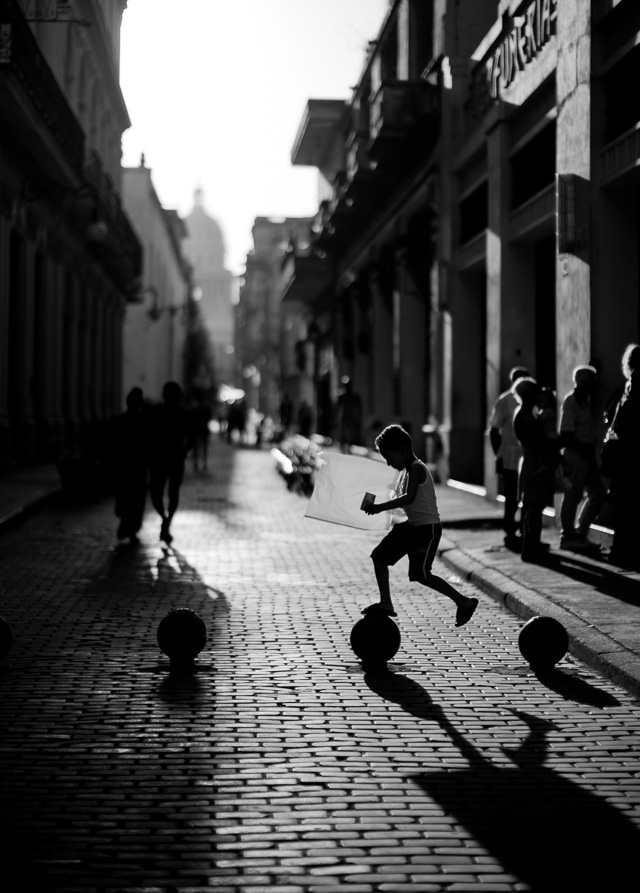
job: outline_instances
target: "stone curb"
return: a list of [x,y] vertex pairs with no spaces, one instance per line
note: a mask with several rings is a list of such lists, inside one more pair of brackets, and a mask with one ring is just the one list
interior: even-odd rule
[[542,615],[554,618],[566,628],[569,639],[569,652],[574,656],[635,696],[640,698],[640,680],[637,656],[627,649],[622,647],[571,612],[549,602],[543,595],[518,583],[498,570],[488,567],[470,556],[443,535],[439,548],[439,557],[445,565],[525,621],[535,616]]
[[56,489],[34,497],[30,496],[27,500],[23,500],[26,504],[11,508],[0,514],[0,532],[10,529],[14,525],[26,519],[39,510],[51,504],[62,497],[62,489]]

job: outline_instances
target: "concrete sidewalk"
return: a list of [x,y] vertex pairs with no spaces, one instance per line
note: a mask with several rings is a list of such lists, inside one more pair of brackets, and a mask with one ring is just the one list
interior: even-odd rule
[[[619,571],[607,563],[605,549],[600,560],[561,550],[559,533],[553,525],[545,527],[542,538],[551,546],[548,559],[544,564],[526,564],[516,554],[504,547],[501,528],[502,506],[465,489],[446,485],[437,485],[438,499],[445,534],[440,543],[440,558],[463,579],[472,583],[524,620],[537,615],[549,616],[558,620],[568,631],[571,653],[629,691],[640,697],[640,574]],[[60,493],[59,477],[54,465],[23,470],[0,480],[0,530],[45,504]]]

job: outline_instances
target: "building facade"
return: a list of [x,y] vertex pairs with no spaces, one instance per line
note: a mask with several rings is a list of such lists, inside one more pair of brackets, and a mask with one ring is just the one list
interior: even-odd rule
[[122,329],[126,304],[136,299],[142,257],[141,246],[122,207],[120,196],[121,134],[130,124],[119,84],[119,32],[126,0],[44,3],[0,1],[0,467],[32,461],[55,461],[66,451],[92,452],[104,422],[121,409]]
[[236,314],[236,351],[239,374],[238,386],[246,392],[248,408],[274,419],[279,417],[280,405],[286,394],[297,410],[304,399],[311,400],[311,393],[306,392],[305,387],[313,385],[301,370],[300,349],[307,335],[307,321],[293,307],[282,303],[282,281],[284,260],[294,245],[309,246],[309,218],[279,218],[257,217],[252,230],[254,247],[247,257],[245,274],[242,278]]
[[150,169],[146,167],[142,158],[139,167],[122,169],[122,189],[124,206],[141,240],[144,251],[144,264],[138,303],[127,306],[124,331],[123,368],[123,399],[132,387],[139,386],[147,398],[156,401],[161,399],[163,385],[169,381],[177,381],[181,386],[185,386],[185,345],[189,315],[188,308],[191,292],[191,268],[184,255],[183,246],[187,231],[184,222],[175,211],[163,209],[153,184]]
[[320,206],[313,249],[314,263],[323,263],[328,277],[309,292],[295,286],[306,260],[292,257],[289,290],[302,298],[324,337],[333,343],[339,364],[364,397],[365,408],[373,422],[403,421],[417,434],[438,429],[449,457],[451,477],[495,491],[494,459],[485,433],[488,413],[514,365],[525,365],[541,384],[556,388],[559,400],[570,390],[573,366],[593,361],[600,369],[600,397],[603,405],[621,384],[620,357],[627,343],[639,340],[639,243],[640,103],[633,87],[640,71],[640,10],[634,0],[469,0],[461,2],[398,0],[390,5],[343,118],[311,102],[293,150],[293,163],[317,165],[330,192]]
[[417,437],[417,448],[422,451],[422,427],[438,406],[437,373],[440,328],[438,277],[438,228],[441,72],[442,36],[434,27],[434,4],[418,2],[391,3],[376,41],[371,41],[363,69],[350,101],[310,100],[292,150],[292,163],[318,167],[320,207],[314,224],[311,251],[290,253],[285,266],[284,302],[301,302],[306,308],[318,372],[313,405],[325,419],[328,399],[335,408],[343,381],[348,379],[363,408],[363,440],[369,445],[382,424],[399,421]]
[[194,207],[186,218],[187,236],[185,243],[185,252],[193,267],[194,294],[199,306],[200,315],[208,333],[212,351],[215,386],[234,384],[236,377],[235,338],[234,277],[225,266],[225,247],[223,233],[217,221],[208,215],[204,207],[204,197],[201,189],[197,189],[194,196]]

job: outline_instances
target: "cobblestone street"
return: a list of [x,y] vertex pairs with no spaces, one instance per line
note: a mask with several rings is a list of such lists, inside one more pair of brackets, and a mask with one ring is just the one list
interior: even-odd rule
[[[350,647],[349,634],[363,606],[378,598],[369,554],[379,535],[302,519],[307,500],[287,490],[268,452],[215,445],[212,475],[187,474],[171,550],[159,547],[159,523],[149,510],[139,547],[117,546],[111,501],[85,506],[52,505],[1,535],[0,612],[13,626],[14,647],[0,664],[0,764],[3,891],[190,893],[208,890],[283,893],[348,893],[454,891],[563,893],[629,890],[640,847],[640,706],[636,698],[569,656],[562,661],[561,684],[548,685],[528,668],[517,649],[521,621],[485,595],[471,624],[456,630],[452,602],[407,581],[404,564],[392,569],[392,585],[403,643],[387,674],[365,674]],[[191,607],[205,620],[209,638],[193,675],[172,675],[156,640],[157,625],[172,607]],[[436,571],[453,580],[455,574],[438,561]]]

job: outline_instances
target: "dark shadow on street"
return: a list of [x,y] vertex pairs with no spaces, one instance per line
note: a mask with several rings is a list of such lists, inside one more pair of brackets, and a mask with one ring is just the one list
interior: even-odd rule
[[[118,546],[78,591],[79,610],[50,620],[58,638],[40,638],[49,661],[47,674],[39,673],[35,687],[27,667],[0,676],[0,698],[4,699],[3,718],[11,729],[4,741],[0,834],[3,849],[2,880],[5,889],[50,891],[101,888],[108,877],[111,886],[131,886],[132,878],[150,878],[161,889],[205,886],[216,861],[209,825],[212,815],[213,747],[211,732],[216,701],[215,640],[226,634],[227,603],[224,593],[207,585],[198,572],[176,548]],[[161,653],[157,640],[158,624],[173,607],[188,607],[201,616],[207,626],[207,641],[191,672],[171,672],[169,657]],[[140,841],[128,852],[126,863],[119,863],[118,838]],[[152,841],[158,827],[167,832],[162,848]],[[34,725],[34,716],[45,711],[52,713]],[[64,641],[64,653],[56,647],[57,641]]]
[[545,558],[544,564],[549,568],[606,595],[628,604],[636,605],[640,603],[640,580],[623,575],[606,563],[598,564],[581,561],[579,557],[571,557],[565,553],[561,555],[550,551]]
[[567,700],[573,701],[602,709],[619,706],[620,702],[615,696],[594,686],[577,675],[554,668],[534,671],[535,676],[544,686],[560,695]]
[[399,674],[369,674],[364,678],[372,691],[421,720],[435,722],[444,730],[468,762],[468,769],[419,773],[410,777],[448,815],[453,817],[510,873],[534,893],[598,893],[604,890],[624,890],[635,875],[640,832],[626,816],[603,798],[544,765],[548,754],[548,735],[555,727],[549,720],[520,711],[511,711],[528,730],[525,739],[502,751],[514,764],[514,768],[499,766],[483,756],[480,750],[452,724],[442,709],[419,684]]

